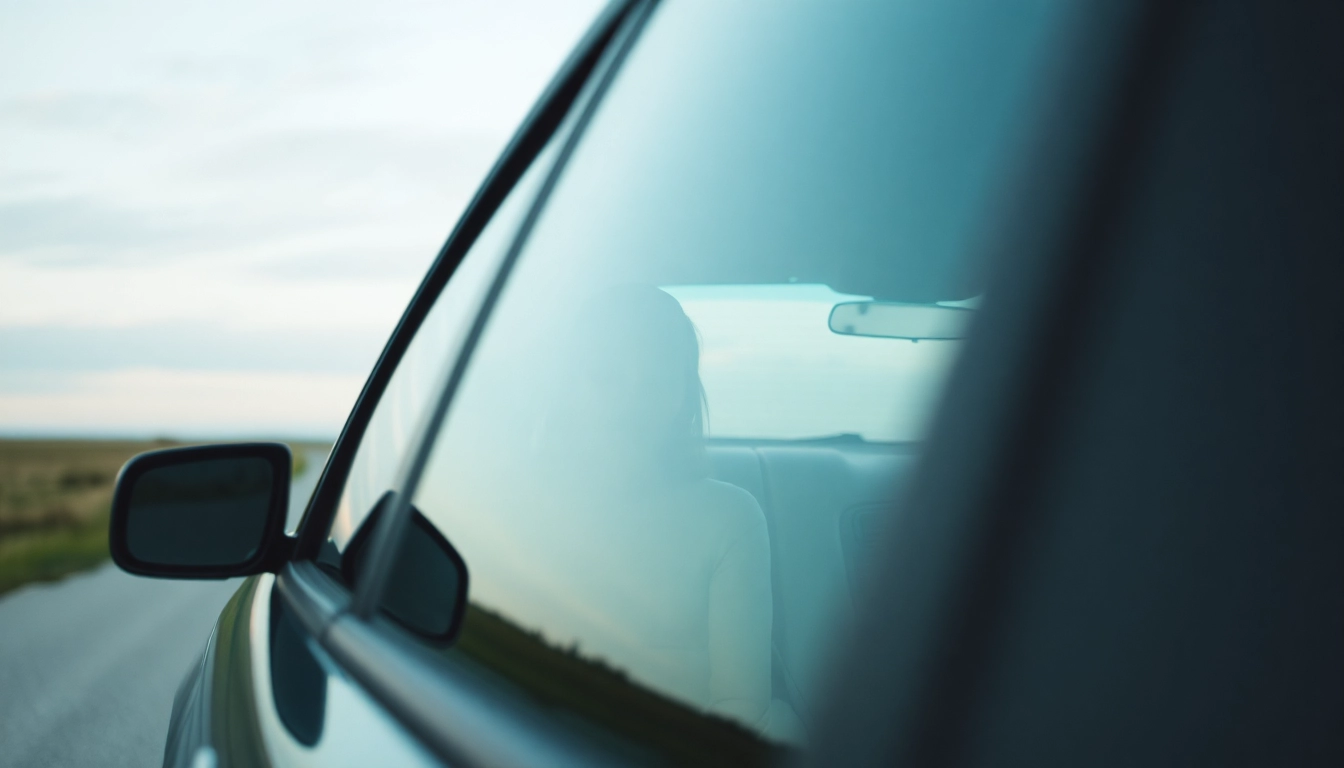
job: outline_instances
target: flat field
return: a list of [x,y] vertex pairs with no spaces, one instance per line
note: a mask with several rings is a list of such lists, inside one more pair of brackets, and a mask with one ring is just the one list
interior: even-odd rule
[[[30,581],[50,580],[93,567],[108,558],[107,535],[112,491],[118,471],[128,459],[141,452],[184,444],[169,440],[137,441],[0,439],[0,595]],[[297,475],[304,470],[306,444],[291,443]]]

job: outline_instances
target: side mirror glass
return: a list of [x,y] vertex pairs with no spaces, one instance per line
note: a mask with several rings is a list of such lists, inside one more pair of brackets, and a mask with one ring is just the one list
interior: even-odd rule
[[[462,557],[434,525],[413,507],[412,514],[388,576],[380,608],[384,615],[421,639],[436,646],[448,646],[455,640],[466,610],[469,573]],[[377,521],[392,499],[392,492],[387,492],[382,498],[351,541],[341,560],[342,578],[354,589],[368,564],[367,553]]]
[[114,561],[125,571],[142,575],[181,578],[222,578],[266,571],[276,548],[285,542],[283,529],[289,490],[292,457],[287,446],[276,443],[257,443],[178,448],[142,454],[129,461],[119,475],[113,501],[109,544]]
[[830,314],[828,324],[831,331],[838,334],[871,337],[905,339],[914,341],[925,340],[954,340],[964,338],[975,313],[973,309],[939,304],[922,304],[876,301],[843,302],[834,306]]

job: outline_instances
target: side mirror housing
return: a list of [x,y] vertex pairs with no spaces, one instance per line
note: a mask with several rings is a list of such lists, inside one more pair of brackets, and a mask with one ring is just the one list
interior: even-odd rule
[[279,443],[243,443],[176,448],[140,454],[125,465],[118,477],[112,505],[109,543],[113,561],[126,572],[147,576],[189,579],[227,578],[277,570],[292,550],[292,542],[284,533],[291,476],[291,455],[287,446]]

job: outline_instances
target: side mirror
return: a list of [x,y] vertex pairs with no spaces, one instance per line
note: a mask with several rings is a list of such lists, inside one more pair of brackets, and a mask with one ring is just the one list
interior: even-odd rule
[[292,468],[289,447],[278,443],[249,443],[177,448],[140,454],[125,465],[118,478],[112,505],[109,542],[112,558],[122,570],[141,575],[174,578],[223,578],[248,575],[277,568],[290,543],[283,533]]
[[[420,639],[437,646],[448,646],[455,640],[466,610],[468,586],[468,572],[465,562],[453,546],[424,515],[412,507],[411,516],[386,583],[380,606],[383,614]],[[339,564],[344,582],[353,589],[358,585],[367,565],[367,554],[378,519],[390,505],[393,493],[389,491],[380,500],[350,542]]]

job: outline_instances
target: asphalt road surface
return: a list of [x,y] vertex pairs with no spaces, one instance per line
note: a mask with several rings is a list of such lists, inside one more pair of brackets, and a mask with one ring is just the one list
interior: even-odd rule
[[[129,576],[109,563],[93,571],[73,576],[57,583],[29,585],[0,598],[0,767],[17,768],[32,766],[160,766],[173,696],[188,668],[202,648],[219,612],[242,581],[172,581]],[[290,529],[310,494],[326,457],[310,453],[307,471],[295,480],[291,496]]]

